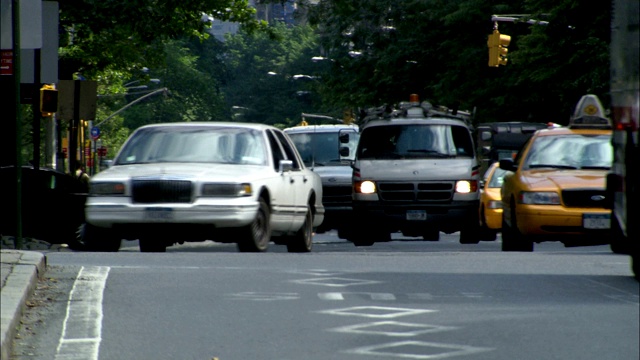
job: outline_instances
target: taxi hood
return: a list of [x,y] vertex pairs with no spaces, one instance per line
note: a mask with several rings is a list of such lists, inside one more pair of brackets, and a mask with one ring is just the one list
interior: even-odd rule
[[564,169],[560,170],[536,169],[523,172],[522,180],[532,189],[556,189],[587,188],[593,188],[604,189],[606,186],[606,170],[568,170]]

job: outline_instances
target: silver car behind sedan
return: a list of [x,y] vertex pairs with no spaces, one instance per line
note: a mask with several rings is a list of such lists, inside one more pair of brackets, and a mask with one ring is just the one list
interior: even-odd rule
[[313,230],[322,223],[324,216],[321,179],[316,173],[306,168],[288,135],[274,127],[262,124],[211,122],[184,122],[148,125],[135,130],[127,140],[109,168],[92,177],[85,210],[86,224],[78,236],[86,249],[94,251],[118,251],[122,240],[139,240],[141,252],[165,252],[167,246],[186,242],[210,240],[227,243],[236,243],[240,252],[265,252],[270,242],[286,245],[289,252],[311,252]]

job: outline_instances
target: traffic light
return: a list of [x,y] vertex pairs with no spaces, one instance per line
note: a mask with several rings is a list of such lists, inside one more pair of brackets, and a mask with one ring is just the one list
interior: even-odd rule
[[493,67],[498,67],[501,65],[506,65],[508,61],[507,56],[508,50],[507,48],[510,42],[511,38],[509,35],[500,34],[498,30],[494,30],[488,37],[487,45],[489,49],[489,57],[488,66]]
[[47,117],[52,116],[53,113],[57,112],[58,104],[58,90],[55,89],[53,85],[44,84],[40,91],[40,110],[43,117]]

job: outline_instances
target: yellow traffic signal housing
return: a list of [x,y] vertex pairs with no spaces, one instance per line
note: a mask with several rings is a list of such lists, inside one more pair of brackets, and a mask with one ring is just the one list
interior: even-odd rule
[[501,65],[506,65],[508,61],[507,56],[508,50],[507,48],[509,45],[511,38],[509,35],[500,34],[498,30],[494,30],[494,32],[488,36],[487,45],[489,49],[489,57],[488,66],[493,67],[498,67]]
[[57,112],[58,104],[58,90],[55,89],[53,85],[44,84],[40,91],[40,111],[44,117],[52,116],[53,113]]

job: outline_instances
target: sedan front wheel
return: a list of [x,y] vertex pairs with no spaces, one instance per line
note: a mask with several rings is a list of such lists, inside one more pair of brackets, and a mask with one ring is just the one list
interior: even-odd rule
[[264,199],[259,199],[259,207],[255,218],[250,224],[239,229],[238,232],[239,237],[237,245],[240,252],[267,252],[268,244],[271,238],[270,213],[269,207]]

